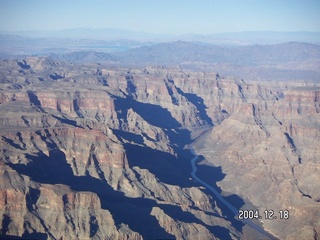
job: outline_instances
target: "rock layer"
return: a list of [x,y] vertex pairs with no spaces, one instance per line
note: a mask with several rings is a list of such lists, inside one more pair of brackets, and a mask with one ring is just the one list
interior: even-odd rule
[[[208,127],[211,123],[196,112],[199,107],[187,98],[189,97],[174,86],[162,72],[158,75],[148,73],[146,69],[103,69],[93,65],[83,66],[79,69],[75,66],[41,59],[30,58],[20,61],[3,61],[1,65],[3,75],[2,82],[0,118],[1,132],[1,193],[0,206],[2,227],[1,234],[8,236],[32,237],[42,239],[58,239],[67,237],[77,239],[122,239],[161,238],[170,239],[179,238],[192,239],[200,230],[205,238],[210,238],[217,234],[225,238],[235,238],[241,235],[241,230],[233,226],[231,222],[220,214],[221,211],[211,196],[204,192],[189,176],[189,152],[183,149],[184,145],[191,141],[190,134],[191,129]],[[172,91],[181,104],[175,104],[172,100]],[[219,233],[215,226],[224,229],[223,234]]]
[[[155,66],[141,69],[115,69],[96,64],[78,66],[40,58],[28,58],[20,61],[1,61],[0,121],[1,131],[1,182],[0,209],[3,235],[57,239],[63,237],[87,239],[139,239],[143,238],[188,239],[235,239],[248,236],[243,234],[243,223],[233,219],[213,197],[197,183],[190,178],[192,154],[186,148],[199,133],[213,126],[212,134],[200,136],[196,145],[198,153],[205,156],[203,163],[221,166],[226,176],[217,184],[224,190],[250,200],[257,209],[286,209],[290,210],[290,221],[264,221],[263,226],[278,237],[290,239],[307,234],[319,233],[318,210],[320,192],[316,183],[319,178],[319,150],[317,144],[319,137],[319,89],[304,83],[269,85],[222,77],[215,73],[185,72],[180,69]],[[214,179],[213,172],[208,171],[205,178]]]
[[[271,94],[252,97],[250,92],[244,91],[244,101],[235,109],[229,112],[230,116],[219,125],[213,128],[212,132],[200,141],[197,146],[197,153],[202,154],[207,161],[217,166],[221,166],[226,176],[218,185],[225,191],[237,194],[250,200],[263,216],[263,224],[267,230],[282,239],[309,239],[319,232],[319,197],[320,155],[318,143],[320,138],[319,92],[319,88],[302,86],[291,84],[290,89],[286,89],[273,98]],[[277,215],[278,219],[274,220],[264,219],[264,212],[267,209],[273,210]],[[279,214],[280,210],[288,210],[290,214],[289,220],[279,219]]]

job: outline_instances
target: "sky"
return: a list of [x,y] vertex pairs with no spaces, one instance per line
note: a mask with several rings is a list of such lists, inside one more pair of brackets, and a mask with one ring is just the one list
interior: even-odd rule
[[190,33],[207,34],[248,31],[320,31],[320,0],[192,0],[76,0],[0,0],[0,31],[58,30],[77,28],[112,28],[143,32],[163,34],[185,34]]

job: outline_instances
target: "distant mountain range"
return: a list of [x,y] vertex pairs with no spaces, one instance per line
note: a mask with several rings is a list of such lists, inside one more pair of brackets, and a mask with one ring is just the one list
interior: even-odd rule
[[141,67],[153,65],[178,66],[192,70],[213,71],[218,72],[224,75],[240,77],[246,79],[279,80],[305,80],[318,81],[320,78],[320,46],[315,44],[292,42],[273,45],[230,46],[221,46],[209,44],[177,41],[178,42],[163,43],[131,49],[126,51],[110,53],[104,53],[92,51],[83,51],[60,54],[50,54],[49,59],[76,63],[97,62],[116,65]]
[[142,32],[138,32],[127,30],[107,28],[100,29],[100,28],[81,28],[77,29],[69,29],[57,31],[30,31],[8,32],[0,32],[1,40],[2,40],[4,36],[18,36],[32,38],[52,38],[56,39],[58,38],[67,39],[111,41],[114,40],[127,40],[141,42],[150,42],[155,43],[173,41],[196,41],[222,45],[239,45],[262,44],[273,44],[293,41],[315,43],[320,43],[320,32],[283,32],[261,31],[236,32],[209,34],[192,34],[194,33],[180,35],[168,34],[159,34]]
[[[55,60],[77,63],[96,62],[127,66],[167,65],[176,65],[194,70],[218,72],[225,75],[240,77],[247,79],[280,80],[293,80],[300,79],[316,81],[320,78],[320,44],[320,32],[294,32],[290,33],[280,32],[249,32],[206,35],[196,35],[192,34],[177,36],[142,33],[113,29],[71,29],[71,30],[39,32],[19,32],[12,34],[4,33],[0,34],[0,58],[18,57],[32,55],[49,57]],[[178,41],[174,39],[184,39]]]
[[170,65],[175,64],[179,64],[189,62],[223,63],[234,64],[241,66],[255,66],[269,64],[276,65],[296,61],[304,61],[310,59],[320,59],[320,46],[315,44],[292,42],[273,45],[228,46],[222,46],[203,43],[177,41],[176,42],[164,43],[132,49],[122,52],[112,53],[113,56],[117,57],[119,61],[129,64],[134,64],[138,63],[147,64],[166,64]]

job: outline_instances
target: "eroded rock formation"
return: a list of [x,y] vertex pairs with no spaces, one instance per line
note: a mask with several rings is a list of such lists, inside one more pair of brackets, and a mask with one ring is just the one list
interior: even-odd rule
[[217,73],[185,72],[175,68],[151,67],[140,69],[117,69],[97,64],[90,64],[80,66],[53,61],[42,58],[29,58],[20,61],[6,60],[1,62],[0,122],[1,132],[1,180],[0,209],[3,235],[57,239],[63,237],[87,239],[139,239],[143,238],[212,239],[236,239],[243,236],[243,223],[230,217],[216,200],[190,176],[192,154],[186,148],[199,133],[214,126],[211,133],[200,137],[196,145],[197,152],[205,157],[203,163],[220,166],[226,175],[218,185],[225,191],[237,194],[252,203],[256,208],[289,209],[290,221],[265,221],[262,225],[276,236],[290,239],[307,234],[319,233],[319,187],[317,183],[319,177],[319,89],[299,82],[290,86],[279,83],[274,86],[252,83],[230,78],[222,78]]

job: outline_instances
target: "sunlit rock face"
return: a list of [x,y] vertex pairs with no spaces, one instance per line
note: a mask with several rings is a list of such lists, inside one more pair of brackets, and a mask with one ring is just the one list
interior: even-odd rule
[[[243,223],[230,218],[221,205],[207,191],[191,178],[190,160],[193,156],[186,148],[202,131],[207,131],[197,139],[195,146],[197,153],[203,156],[201,164],[207,164],[208,169],[219,165],[225,175],[217,184],[223,190],[235,194],[250,202],[259,209],[290,210],[290,220],[264,221],[263,227],[277,237],[290,239],[319,233],[319,168],[319,89],[306,83],[274,84],[249,82],[232,78],[224,78],[215,73],[189,72],[176,68],[154,67],[140,68],[111,68],[97,64],[75,65],[34,57],[19,61],[7,60],[1,62],[0,120],[1,134],[0,152],[1,156],[0,203],[2,235],[39,238],[106,239],[227,239],[250,238],[243,230]],[[210,180],[210,170],[204,177]]]
[[[197,153],[203,155],[208,162],[221,167],[226,176],[218,185],[224,190],[248,198],[262,213],[266,209],[272,209],[278,216],[277,220],[264,220],[265,228],[280,238],[295,239],[307,239],[319,233],[319,190],[320,162],[319,141],[320,137],[319,88],[315,86],[311,87],[296,83],[291,85],[280,93],[260,95],[252,98],[252,92],[244,92],[245,100],[219,125],[213,128],[210,134],[206,135],[197,145]],[[287,210],[291,213],[289,219],[284,220],[279,219],[280,210]],[[273,89],[272,86],[265,86],[269,89]]]

